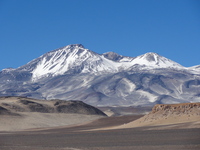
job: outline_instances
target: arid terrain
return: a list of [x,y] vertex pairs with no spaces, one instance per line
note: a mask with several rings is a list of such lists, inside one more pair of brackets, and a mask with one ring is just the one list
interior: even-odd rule
[[200,137],[200,128],[183,129],[179,129],[151,130],[147,127],[112,130],[105,130],[87,131],[96,128],[106,127],[127,123],[131,120],[137,119],[139,116],[118,117],[103,118],[86,125],[77,126],[71,127],[54,128],[46,130],[33,130],[17,132],[0,132],[0,149],[3,150],[42,150],[134,150],[174,150],[200,150],[200,145],[199,141]]
[[155,126],[159,126],[159,128],[200,128],[200,103],[184,103],[180,104],[158,104],[153,107],[151,112],[148,114],[142,117],[141,118],[126,124],[119,126],[113,128],[131,128],[136,127],[149,126],[153,128]]
[[[78,102],[65,102],[57,100],[48,101],[41,101],[16,97],[4,98],[6,97],[0,99],[0,150],[134,150],[199,150],[200,148],[200,103],[166,104],[161,104],[155,105],[152,109],[152,111],[145,115],[142,113],[136,115],[136,108],[133,115],[115,116],[106,117],[104,113],[94,107]],[[131,106],[126,111],[124,107],[119,109],[121,110],[111,109],[115,112],[131,112]],[[107,112],[108,108],[104,108]],[[75,110],[78,108],[79,111]]]
[[96,108],[79,101],[69,101],[53,100],[49,101],[41,100],[37,100],[28,98],[18,97],[0,97],[0,131],[15,131],[31,129],[36,128],[45,128],[72,125],[88,123],[89,122],[106,116],[104,113]]

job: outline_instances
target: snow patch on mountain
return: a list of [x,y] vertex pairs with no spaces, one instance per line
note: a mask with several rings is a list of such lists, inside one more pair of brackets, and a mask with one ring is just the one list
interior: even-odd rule
[[145,91],[139,90],[136,92],[139,93],[140,97],[139,99],[148,99],[148,101],[152,103],[156,101],[157,100],[157,96],[154,95]]

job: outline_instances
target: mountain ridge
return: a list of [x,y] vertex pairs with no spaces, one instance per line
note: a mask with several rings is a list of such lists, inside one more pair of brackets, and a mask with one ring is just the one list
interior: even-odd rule
[[184,67],[177,63],[158,54],[150,52],[136,57],[131,57],[123,56],[113,52],[99,54],[84,48],[84,46],[80,44],[75,44],[56,49],[45,54],[16,69],[5,69],[0,72],[0,96],[25,96],[40,99],[50,99],[79,100],[95,106],[126,106],[153,105],[160,103],[196,102],[200,101],[200,71],[197,70],[198,66],[192,67]]
[[[90,72],[91,73],[114,72],[125,71],[130,68],[134,68],[136,66],[140,66],[140,68],[148,69],[163,68],[169,68],[167,67],[173,68],[186,69],[186,68],[177,63],[166,58],[156,53],[151,52],[135,57],[129,57],[123,56],[113,52],[103,53],[105,54],[99,54],[84,48],[83,44],[74,44],[53,50],[31,61],[26,65],[18,68],[20,69],[30,71],[33,75],[33,80],[35,80],[42,77],[42,76],[49,75],[55,76],[64,74],[68,71],[72,70],[79,73],[86,73]],[[30,68],[29,65],[34,66]]]

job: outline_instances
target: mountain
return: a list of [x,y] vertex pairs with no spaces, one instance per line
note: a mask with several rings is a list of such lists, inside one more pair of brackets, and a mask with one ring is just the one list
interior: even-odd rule
[[160,68],[171,68],[184,69],[182,68],[184,67],[179,64],[162,56],[161,56],[156,53],[146,53],[146,54],[136,57],[132,62],[133,64],[137,64],[147,66],[145,67]]
[[73,44],[75,45],[70,45],[62,48],[51,51],[34,60],[30,62],[26,65],[21,67],[20,70],[27,70],[32,73],[32,78],[35,79],[42,78],[40,77],[54,76],[66,74],[86,73],[111,72],[118,72],[117,67],[118,69],[119,64],[112,61],[108,59],[104,58],[104,56],[96,53],[84,48],[83,45],[79,44]]
[[11,68],[3,69],[0,73],[0,96],[22,96],[40,99],[80,100],[86,103],[96,106],[134,106],[153,105],[159,103],[167,103],[200,102],[200,72],[197,66],[187,68],[173,61],[155,53],[147,53],[143,55],[135,57],[130,57],[124,56],[111,52],[99,54],[85,48],[80,44],[73,44],[49,52],[16,69]]

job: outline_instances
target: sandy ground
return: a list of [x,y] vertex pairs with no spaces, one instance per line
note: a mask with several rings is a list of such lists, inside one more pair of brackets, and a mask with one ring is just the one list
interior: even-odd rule
[[155,105],[150,113],[136,120],[132,121],[128,123],[124,123],[123,125],[115,126],[106,128],[96,129],[94,130],[104,130],[119,129],[132,128],[139,127],[143,127],[147,126],[153,128],[159,125],[159,129],[179,128],[200,128],[200,103],[183,103],[181,104],[159,104]]
[[3,150],[161,150],[200,150],[200,145],[199,141],[200,137],[200,128],[184,129],[172,129],[162,130],[156,129],[148,130],[148,127],[132,128],[114,130],[98,131],[88,131],[88,130],[96,128],[112,126],[130,122],[130,120],[137,119],[142,116],[125,116],[120,117],[102,118],[88,124],[78,126],[70,127],[54,128],[46,130],[41,130],[39,131],[33,130],[17,132],[0,132],[0,149]]
[[97,108],[101,110],[108,116],[120,116],[135,115],[141,114],[144,115],[149,113],[152,109],[152,107],[151,106],[141,107],[136,107],[132,106],[122,107],[118,106],[116,107],[99,107]]
[[[117,116],[113,117],[105,117],[94,115],[72,114],[56,113],[22,112],[17,112],[17,114],[0,114],[0,150],[161,150],[200,150],[200,118],[199,107],[191,110],[190,108],[184,106],[184,112],[181,107],[181,113],[174,113],[175,108],[169,110],[164,107],[157,109],[144,116],[142,115]],[[19,108],[13,105],[13,100],[8,101],[10,102],[4,101],[7,103],[11,102],[9,106]],[[2,108],[2,112],[6,113]],[[46,101],[42,102],[46,104]]]
[[1,115],[0,118],[0,131],[17,131],[30,129],[37,128],[48,128],[52,127],[65,126],[82,124],[90,122],[97,119],[102,118],[102,117],[94,115],[88,115],[74,114],[54,113],[44,113],[30,112],[32,113],[26,112],[22,112],[21,111],[20,116],[15,116]]
[[[200,128],[200,116],[189,116],[188,118],[188,115],[182,115],[180,116],[172,116],[164,118],[157,118],[153,119],[145,116],[139,119],[123,125],[116,127],[117,128],[131,128],[135,127],[150,126],[163,126],[163,130],[165,127],[166,129],[169,128],[173,127],[182,128]],[[184,127],[183,125],[184,123]]]

